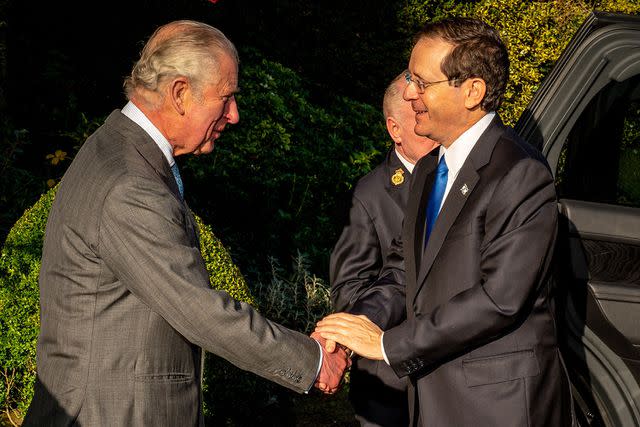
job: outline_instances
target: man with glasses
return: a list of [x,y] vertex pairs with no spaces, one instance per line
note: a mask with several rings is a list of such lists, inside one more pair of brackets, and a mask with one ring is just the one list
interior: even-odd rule
[[[366,317],[342,313],[327,316],[316,328],[325,338],[341,343],[364,357],[387,362],[399,377],[408,377],[411,423],[417,426],[561,426],[568,420],[568,384],[560,359],[553,313],[553,290],[550,272],[557,226],[557,207],[553,178],[543,156],[503,124],[496,113],[507,85],[509,63],[506,49],[495,29],[475,19],[456,18],[426,25],[418,34],[411,54],[405,99],[411,101],[415,115],[415,132],[441,143],[438,156],[426,156],[416,165],[402,232],[385,263],[376,287],[394,287],[397,298],[406,302],[407,320],[383,331]],[[375,319],[375,312],[363,313]]]
[[218,29],[193,21],[176,21],[159,28],[148,41],[124,86],[129,102],[120,110],[115,110],[101,127],[84,143],[62,180],[47,222],[40,277],[41,327],[37,350],[37,376],[35,394],[23,425],[142,426],[202,426],[201,348],[218,355],[240,367],[303,394],[314,385],[328,393],[335,392],[349,361],[343,348],[329,354],[315,340],[266,319],[246,304],[233,300],[226,292],[213,290],[201,255],[195,221],[185,201],[188,191],[183,185],[175,159],[179,155],[209,153],[227,125],[238,123],[239,115],[234,95],[238,86],[238,59],[235,47]]
[[[387,323],[378,325],[383,328],[394,326],[405,319],[405,301],[397,301],[382,288],[377,289],[374,298],[367,294],[368,287],[377,279],[394,237],[400,234],[413,169],[416,162],[437,146],[435,142],[414,133],[415,115],[410,102],[403,100],[403,92],[407,85],[406,75],[404,71],[392,80],[385,92],[383,102],[383,114],[388,133],[393,143],[384,161],[369,173],[358,181],[353,193],[348,222],[332,252],[330,262],[331,295],[334,309],[358,314],[363,310],[359,303],[360,298],[381,312],[386,312]],[[349,397],[358,420],[362,426],[399,426],[408,424],[407,380],[396,376],[392,369],[383,362],[356,358],[350,372],[350,382]]]

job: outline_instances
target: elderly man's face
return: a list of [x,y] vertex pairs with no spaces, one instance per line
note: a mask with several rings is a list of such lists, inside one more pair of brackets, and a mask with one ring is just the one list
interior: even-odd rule
[[[414,164],[422,157],[434,149],[438,144],[434,141],[428,138],[422,136],[415,133],[414,127],[415,123],[415,112],[413,111],[411,103],[402,99],[398,99],[394,105],[392,116],[395,117],[400,127],[399,132],[400,139],[397,147],[405,159]],[[405,85],[402,81],[398,84]]]
[[[460,88],[446,81],[447,77],[440,68],[443,59],[451,50],[453,46],[441,39],[429,39],[421,39],[413,48],[409,64],[409,69],[413,82],[407,85],[403,95],[405,100],[410,101],[415,114],[415,132],[419,135],[425,136],[447,147],[464,131],[466,113],[463,94]],[[416,81],[424,83],[424,92],[419,94],[420,89]]]
[[184,138],[179,149],[175,149],[175,155],[190,153],[198,155],[210,153],[214,147],[214,141],[221,135],[227,124],[236,124],[239,120],[239,114],[234,94],[237,90],[238,70],[236,62],[230,57],[224,56],[220,63],[220,82],[216,85],[209,85],[204,88],[201,99],[193,99],[189,106],[185,118],[187,128],[184,133]]

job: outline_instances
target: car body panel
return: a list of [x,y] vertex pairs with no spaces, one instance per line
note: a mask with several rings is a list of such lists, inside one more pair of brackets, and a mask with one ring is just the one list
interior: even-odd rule
[[640,124],[640,23],[640,17],[607,13],[594,13],[588,18],[569,44],[517,123],[516,131],[545,154],[556,179],[559,195],[560,229],[556,255],[557,307],[562,350],[570,375],[579,425],[640,426],[640,201],[623,192],[623,184],[628,185],[629,170],[639,158],[640,137],[636,141],[628,129]]

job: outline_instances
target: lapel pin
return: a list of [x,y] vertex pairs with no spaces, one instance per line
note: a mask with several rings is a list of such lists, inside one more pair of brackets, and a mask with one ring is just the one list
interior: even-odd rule
[[463,196],[467,196],[466,195],[469,191],[469,189],[466,183],[460,188],[460,190]]
[[392,174],[391,180],[392,184],[396,186],[401,185],[404,181],[404,170],[400,168],[399,168],[395,170],[393,176]]

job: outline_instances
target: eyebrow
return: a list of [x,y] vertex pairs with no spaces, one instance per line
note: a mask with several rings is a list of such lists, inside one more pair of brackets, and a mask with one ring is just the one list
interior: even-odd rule
[[416,72],[417,73],[412,73],[410,72],[411,75],[420,79],[421,80],[425,81],[425,80],[420,74]]

